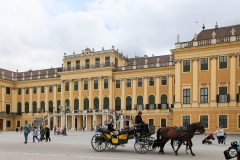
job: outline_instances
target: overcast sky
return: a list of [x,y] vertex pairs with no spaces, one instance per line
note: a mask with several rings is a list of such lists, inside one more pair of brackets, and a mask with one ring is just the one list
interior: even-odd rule
[[193,38],[195,33],[199,33],[202,30],[203,16],[206,29],[214,28],[216,21],[220,27],[240,24],[240,16],[239,12],[240,0],[0,0],[0,68],[16,71],[17,69],[21,72],[26,71],[30,69],[35,70],[61,66],[64,52],[68,55],[74,52],[78,54],[87,47],[94,48],[96,52],[103,47],[108,50],[113,45],[129,57],[148,55],[159,55],[170,54],[177,40],[177,34],[180,34],[180,42],[189,41]]

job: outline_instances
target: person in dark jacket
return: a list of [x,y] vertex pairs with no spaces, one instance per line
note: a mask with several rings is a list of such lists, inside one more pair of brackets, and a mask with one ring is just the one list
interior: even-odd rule
[[45,127],[46,133],[46,141],[44,142],[48,142],[48,138],[50,143],[51,140],[50,137],[50,130],[46,124],[46,129]]
[[143,112],[139,111],[137,116],[135,118],[135,123],[137,124],[141,124],[142,129],[144,130],[145,134],[149,133],[148,125],[142,120],[142,113]]

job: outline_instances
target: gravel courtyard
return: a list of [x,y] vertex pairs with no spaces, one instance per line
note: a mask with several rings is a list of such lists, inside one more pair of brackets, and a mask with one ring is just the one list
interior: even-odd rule
[[[240,135],[230,135],[228,136],[226,145],[221,146],[217,144],[217,140],[215,139],[212,145],[201,144],[203,137],[202,135],[196,135],[193,139],[193,152],[197,155],[194,157],[189,154],[184,154],[185,146],[182,146],[179,151],[179,155],[177,156],[174,154],[169,143],[165,147],[165,154],[163,155],[158,153],[159,149],[158,148],[154,151],[150,151],[145,154],[138,154],[134,149],[134,140],[130,140],[128,144],[124,147],[120,146],[113,150],[106,149],[105,151],[101,152],[97,152],[92,149],[91,144],[91,139],[95,132],[67,131],[68,136],[57,135],[53,135],[53,132],[51,132],[51,142],[37,142],[33,143],[32,137],[32,133],[29,133],[28,144],[24,144],[24,138],[23,133],[17,133],[12,131],[6,132],[8,131],[0,133],[0,160],[14,160],[18,159],[27,160],[57,160],[55,159],[62,160],[111,160],[132,160],[155,160],[164,159],[191,160],[203,160],[220,160],[225,159],[223,155],[223,151],[227,149],[232,141],[237,141],[240,139]],[[156,137],[155,135],[152,136]]]

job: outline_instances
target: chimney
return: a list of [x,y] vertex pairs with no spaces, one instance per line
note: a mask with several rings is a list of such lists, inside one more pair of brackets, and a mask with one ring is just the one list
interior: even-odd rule
[[154,57],[154,54],[152,54],[152,57]]
[[217,21],[215,26],[216,30],[218,28]]

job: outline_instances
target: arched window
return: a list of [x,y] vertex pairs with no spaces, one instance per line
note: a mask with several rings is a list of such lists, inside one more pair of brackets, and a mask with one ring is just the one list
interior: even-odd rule
[[168,95],[165,94],[161,95],[161,104],[167,104],[168,103],[167,100],[167,96]]
[[33,108],[32,107],[33,111],[32,109],[33,113],[37,113],[37,102],[35,101],[34,100],[32,106]]
[[149,98],[149,104],[155,104],[155,96],[154,95],[150,95]]
[[[66,98],[65,103],[64,105],[68,106],[70,106],[70,102],[68,98],[67,100]],[[66,106],[64,106],[64,107],[65,107]]]
[[69,91],[69,82],[66,82],[65,85],[65,91]]
[[74,84],[74,91],[77,91],[78,89],[78,81],[75,81]]
[[61,111],[61,107],[60,109],[61,105],[61,100],[57,100],[57,112],[59,113]]
[[18,102],[17,105],[17,114],[20,115],[22,114],[22,106],[21,102]]
[[99,98],[94,98],[94,109],[99,109]]
[[25,113],[29,113],[29,102],[25,102]]
[[45,112],[45,102],[43,101],[42,100],[40,104],[41,108],[40,106],[40,112]]
[[142,96],[138,96],[137,99],[137,105],[143,105],[143,97]]
[[129,95],[127,98],[126,96],[126,110],[131,110],[132,108],[132,99]]
[[51,99],[48,104],[49,108],[48,109],[49,112],[53,112],[53,101]]
[[104,99],[104,109],[109,109],[109,99],[110,98],[106,97]]
[[89,100],[90,99],[86,98],[84,100],[84,110],[89,110]]
[[115,110],[117,111],[121,110],[121,98],[120,97],[116,97],[115,100]]
[[75,99],[74,102],[74,109],[75,111],[79,110],[79,99]]

